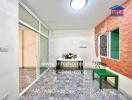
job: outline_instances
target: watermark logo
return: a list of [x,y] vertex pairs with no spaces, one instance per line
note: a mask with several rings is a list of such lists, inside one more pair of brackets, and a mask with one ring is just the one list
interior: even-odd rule
[[124,16],[124,10],[125,8],[121,6],[117,5],[114,6],[110,8],[111,10],[111,16]]

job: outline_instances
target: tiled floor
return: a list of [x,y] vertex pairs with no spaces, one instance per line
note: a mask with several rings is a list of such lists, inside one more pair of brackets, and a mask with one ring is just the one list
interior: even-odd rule
[[19,92],[22,92],[23,88],[24,89],[34,81],[36,77],[36,68],[20,68],[19,71]]
[[20,100],[129,100],[124,94],[117,90],[113,89],[110,85],[106,84],[105,87],[108,87],[102,90],[99,89],[99,85],[98,80],[92,80],[92,71],[88,69],[84,70],[84,75],[82,75],[80,71],[76,70],[72,71],[74,70],[61,71],[58,73],[54,72],[56,71],[52,69],[49,69],[39,80],[39,81],[34,84],[25,94],[20,97]]

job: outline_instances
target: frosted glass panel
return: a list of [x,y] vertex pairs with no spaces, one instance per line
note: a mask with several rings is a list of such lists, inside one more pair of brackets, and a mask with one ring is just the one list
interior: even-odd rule
[[39,24],[38,20],[33,17],[29,12],[20,5],[19,6],[19,19],[23,21],[31,26],[36,29],[39,30]]
[[48,29],[46,29],[41,23],[41,33],[46,34],[44,35],[48,36]]
[[48,39],[42,36],[40,36],[40,73],[42,73],[46,68],[47,70],[48,58]]

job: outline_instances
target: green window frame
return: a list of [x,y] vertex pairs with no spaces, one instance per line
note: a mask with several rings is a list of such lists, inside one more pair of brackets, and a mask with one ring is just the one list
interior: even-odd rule
[[119,60],[119,55],[120,51],[118,50],[120,50],[119,43],[120,38],[119,37],[119,29],[120,28],[116,29],[112,31],[111,30],[110,39],[110,58],[114,59]]
[[117,28],[109,32],[103,33],[105,34],[100,35],[99,40],[99,49],[100,47],[99,52],[101,57],[105,57],[115,60],[119,60],[120,58],[120,45],[119,40],[120,42],[120,37],[119,28]]

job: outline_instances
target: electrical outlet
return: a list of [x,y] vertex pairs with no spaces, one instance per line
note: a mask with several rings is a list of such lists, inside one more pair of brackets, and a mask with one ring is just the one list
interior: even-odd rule
[[87,46],[83,45],[83,46],[78,47],[80,48],[87,48]]
[[2,97],[0,97],[0,100],[8,100],[8,94]]
[[8,52],[8,48],[6,48],[0,47],[0,52]]

